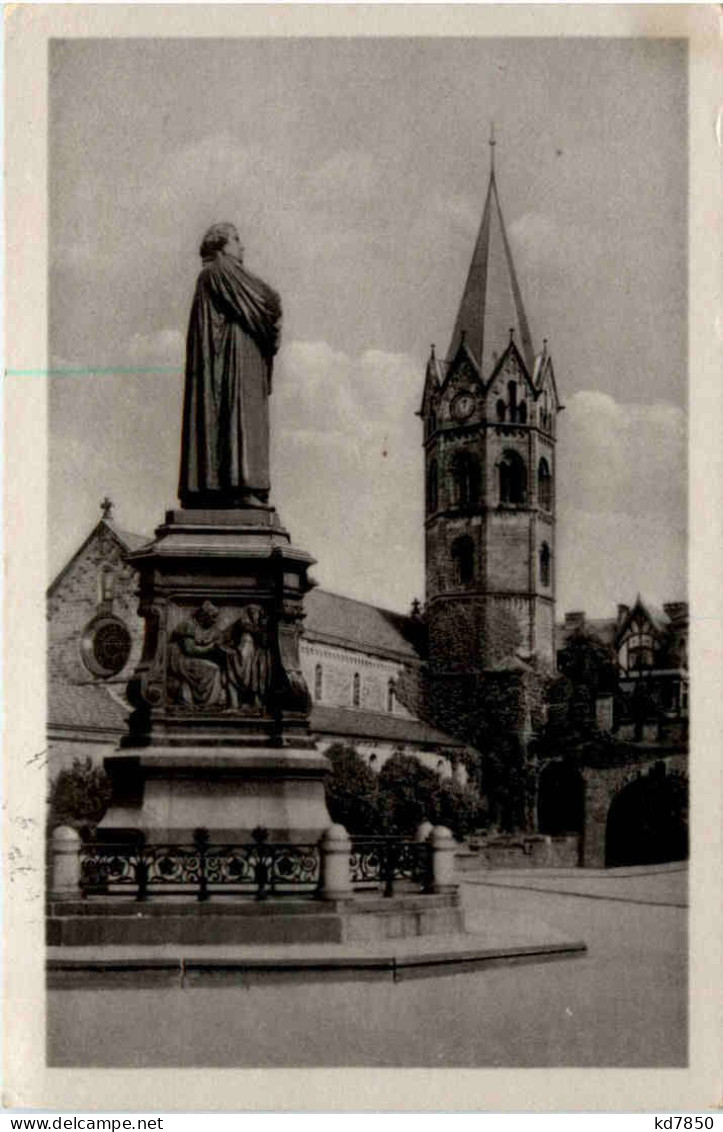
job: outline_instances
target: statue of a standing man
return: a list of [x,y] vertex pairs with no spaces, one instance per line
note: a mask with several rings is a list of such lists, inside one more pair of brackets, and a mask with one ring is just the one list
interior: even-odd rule
[[262,281],[245,270],[242,263],[243,251],[236,228],[227,222],[213,225],[205,234],[200,249],[203,265],[197,283],[188,329],[179,499],[184,508],[218,508],[254,506],[267,501],[270,487],[268,398],[271,392],[273,359],[278,348],[281,314],[280,297]]

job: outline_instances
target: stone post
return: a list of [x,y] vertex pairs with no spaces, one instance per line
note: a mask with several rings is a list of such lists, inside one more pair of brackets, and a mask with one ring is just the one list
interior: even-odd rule
[[441,826],[435,826],[431,832],[433,884],[432,891],[436,893],[455,891],[458,887],[454,880],[454,860],[456,849],[455,841],[451,832],[448,828]]
[[427,842],[434,829],[430,821],[424,820],[417,828],[415,835],[415,842],[420,843]]
[[326,829],[320,841],[321,867],[321,881],[319,895],[321,899],[327,900],[350,899],[353,895],[350,868],[351,841],[345,828],[339,824],[335,824]]
[[68,826],[55,827],[51,839],[51,875],[50,898],[54,900],[76,900],[80,898],[80,885],[81,865],[80,860],[81,838],[75,830]]

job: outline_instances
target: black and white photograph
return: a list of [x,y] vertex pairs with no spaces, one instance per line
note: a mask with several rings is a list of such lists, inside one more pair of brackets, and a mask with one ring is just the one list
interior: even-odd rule
[[[691,375],[691,38],[670,32],[555,34],[529,5],[529,33],[499,34],[476,5],[477,33],[436,30],[429,18],[393,34],[368,10],[353,34],[282,31],[262,4],[251,34],[224,30],[218,9],[194,10],[202,35],[165,30],[63,34],[47,36],[47,351],[8,353],[7,382],[43,397],[47,438],[34,480],[46,494],[38,577],[43,592],[45,739],[17,759],[43,799],[34,830],[44,844],[38,901],[44,990],[40,1055],[48,1071],[105,1070],[690,1070],[694,974],[690,961],[693,850],[704,832],[690,796],[708,732],[695,726],[695,622],[711,622],[711,607],[691,596],[691,509],[717,506],[689,493]],[[6,669],[21,644],[6,634]]]

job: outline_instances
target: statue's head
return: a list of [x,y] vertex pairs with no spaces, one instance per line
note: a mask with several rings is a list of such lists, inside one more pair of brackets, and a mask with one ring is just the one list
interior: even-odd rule
[[204,628],[210,628],[216,620],[219,612],[216,606],[211,602],[206,599],[196,612],[195,616],[198,623]]
[[204,235],[200,248],[201,259],[212,259],[219,251],[241,260],[243,256],[243,250],[237,229],[233,224],[226,222],[220,222],[211,226]]

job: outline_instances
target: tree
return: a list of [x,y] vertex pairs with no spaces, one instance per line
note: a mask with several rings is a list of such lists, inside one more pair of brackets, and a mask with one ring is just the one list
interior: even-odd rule
[[332,770],[326,781],[326,802],[333,822],[343,825],[350,834],[368,835],[379,833],[383,824],[381,815],[378,777],[367,765],[352,745],[334,743],[325,753],[331,764]]
[[107,809],[111,796],[111,783],[103,769],[94,765],[89,756],[84,760],[75,757],[71,767],[60,771],[50,788],[48,821],[51,829],[61,825],[67,825],[77,830],[85,840],[94,837],[96,827]]
[[388,833],[402,835],[413,835],[419,825],[426,820],[436,824],[435,819],[439,810],[440,781],[437,774],[424,766],[417,757],[397,752],[385,763],[379,774],[379,787]]

